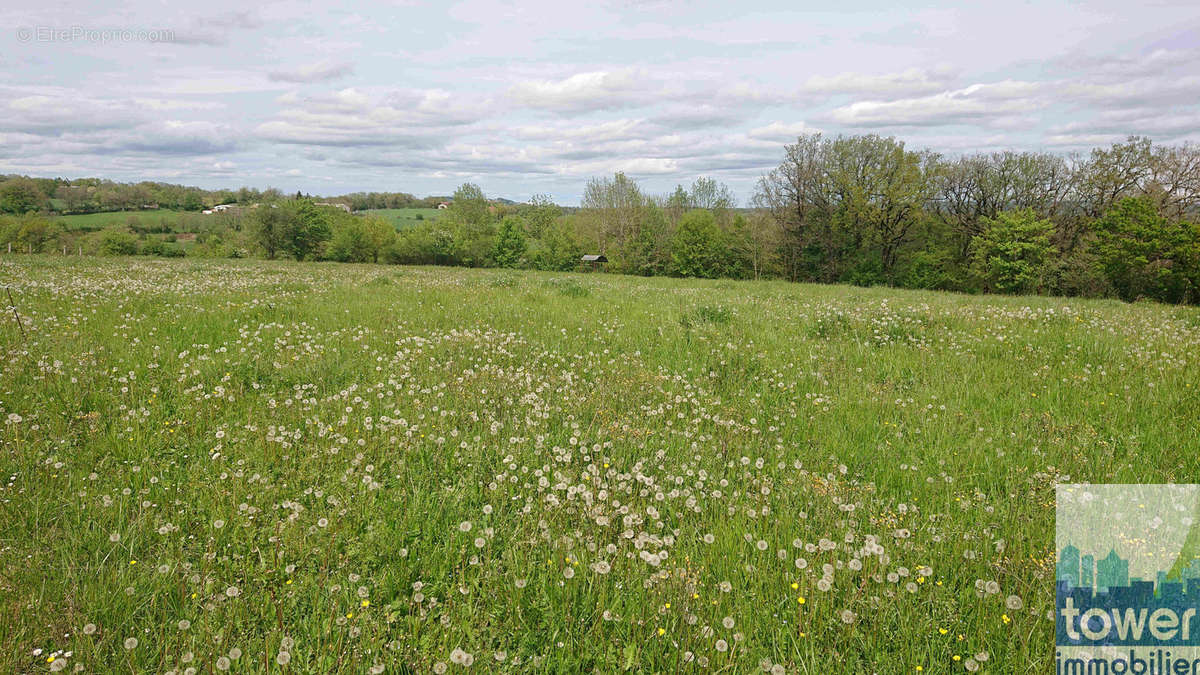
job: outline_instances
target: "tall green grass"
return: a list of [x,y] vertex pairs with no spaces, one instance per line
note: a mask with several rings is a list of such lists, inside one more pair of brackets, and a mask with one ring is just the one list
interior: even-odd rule
[[1200,316],[1195,308],[1042,298],[990,297],[762,282],[705,282],[598,275],[243,261],[64,260],[0,257],[0,281],[10,287],[28,339],[6,309],[0,329],[0,671],[169,672],[459,672],[781,672],[824,673],[1046,672],[1053,662],[1053,487],[1056,481],[1131,482],[1193,481],[1200,466]]

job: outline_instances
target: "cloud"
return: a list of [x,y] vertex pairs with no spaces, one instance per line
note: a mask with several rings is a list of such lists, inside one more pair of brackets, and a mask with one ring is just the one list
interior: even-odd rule
[[1128,81],[1071,83],[1064,83],[1057,94],[1065,99],[1088,104],[1111,107],[1128,105],[1135,106],[1155,105],[1164,106],[1190,105],[1200,101],[1200,76],[1191,75],[1179,77],[1136,78]]
[[931,70],[912,68],[899,72],[877,75],[849,72],[831,76],[813,76],[806,81],[801,90],[806,93],[833,95],[852,94],[885,97],[927,94],[946,90],[953,79],[953,72],[947,68],[938,68]]
[[802,122],[790,123],[774,122],[765,126],[752,129],[745,134],[751,139],[765,141],[794,142],[801,135],[821,132],[821,130]]
[[661,87],[651,82],[639,71],[627,69],[614,71],[599,71],[579,73],[560,80],[543,80],[523,81],[513,86],[508,92],[511,99],[520,105],[537,109],[572,112],[598,111],[643,106],[652,103],[657,95],[662,93]]
[[1193,48],[1183,49],[1159,49],[1131,54],[1108,54],[1098,55],[1073,53],[1059,59],[1054,65],[1076,73],[1084,72],[1097,76],[1122,79],[1134,78],[1146,76],[1159,76],[1164,73],[1182,67],[1193,66],[1200,62],[1200,49]]
[[34,92],[0,89],[0,127],[8,131],[25,132],[38,135],[57,136],[78,131],[119,129],[134,126],[145,117],[134,107],[125,102],[85,97],[67,90],[49,89]]
[[282,143],[319,146],[429,148],[441,146],[454,128],[473,123],[482,118],[484,108],[474,103],[461,100],[442,90],[399,90],[373,94],[354,88],[347,88],[338,91],[322,93],[302,98],[295,96],[280,97],[284,103],[293,106],[276,113],[275,118],[256,127],[255,132],[262,139]]
[[648,123],[665,129],[676,130],[697,130],[721,127],[730,127],[742,123],[748,115],[743,110],[732,107],[708,105],[699,105],[666,112],[648,119]]
[[1145,107],[1100,112],[1094,119],[1075,121],[1050,128],[1057,138],[1084,135],[1103,135],[1110,136],[1147,135],[1159,140],[1190,136],[1200,134],[1200,110],[1180,111],[1165,111],[1156,107]]
[[974,84],[964,88],[928,96],[887,101],[860,101],[833,110],[829,116],[833,121],[851,127],[930,126],[986,121],[1043,107],[1048,103],[1037,96],[1043,91],[1043,84],[1031,82],[1006,80],[1001,82],[986,84]]
[[142,126],[113,138],[110,142],[104,144],[105,150],[163,155],[204,155],[230,152],[238,147],[237,133],[227,125],[206,121],[190,121],[168,120]]
[[133,98],[133,104],[138,107],[158,112],[188,110],[213,110],[225,108],[226,104],[220,101],[187,99]]
[[310,83],[338,79],[354,73],[354,65],[348,62],[333,62],[328,60],[302,66],[288,71],[273,71],[268,74],[268,80],[293,83]]
[[650,133],[644,121],[639,119],[618,119],[591,124],[581,124],[577,122],[561,122],[549,124],[539,124],[518,126],[512,130],[513,135],[521,140],[539,142],[582,142],[588,144],[609,141],[634,139],[647,137]]
[[196,18],[182,28],[172,30],[172,39],[159,44],[173,44],[197,46],[220,46],[228,44],[231,34],[239,30],[256,29],[263,25],[262,19],[252,11],[245,10],[241,11],[233,11],[213,16]]

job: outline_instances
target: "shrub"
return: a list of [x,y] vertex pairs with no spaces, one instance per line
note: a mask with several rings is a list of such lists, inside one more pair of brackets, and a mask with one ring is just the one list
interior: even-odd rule
[[133,234],[122,228],[112,228],[104,230],[101,234],[99,244],[99,251],[101,255],[119,256],[126,255],[135,255],[139,252],[138,240]]
[[994,219],[984,219],[984,230],[971,244],[972,269],[988,291],[1017,294],[1044,292],[1049,280],[1056,249],[1052,243],[1053,224],[1047,220],[1038,219],[1031,210],[1002,212]]

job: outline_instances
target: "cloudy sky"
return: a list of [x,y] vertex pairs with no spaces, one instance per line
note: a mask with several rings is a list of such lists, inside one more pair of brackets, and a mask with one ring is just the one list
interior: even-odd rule
[[392,3],[118,2],[7,0],[0,17],[0,173],[167,181],[207,187],[268,186],[326,194],[372,189],[446,195],[464,181],[477,182],[491,195],[520,199],[547,192],[564,204],[576,203],[587,178],[623,170],[657,193],[705,174],[726,182],[746,201],[758,176],[779,162],[784,144],[807,130],[829,134],[878,133],[951,154],[1009,148],[1072,152],[1140,133],[1166,143],[1200,139],[1200,16],[1193,0],[1127,2],[919,2],[900,10],[894,2],[775,2],[478,0]]

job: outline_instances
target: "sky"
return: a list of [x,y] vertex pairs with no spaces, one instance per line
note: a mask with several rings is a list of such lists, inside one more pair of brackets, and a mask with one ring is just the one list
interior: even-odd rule
[[546,193],[563,205],[577,204],[588,179],[622,171],[656,194],[706,175],[728,184],[743,204],[751,198],[756,180],[780,162],[785,145],[802,133],[879,134],[950,155],[1010,149],[1073,153],[1141,134],[1165,144],[1200,140],[1200,15],[1194,0],[1095,2],[857,2],[553,0],[361,3],[327,2],[122,2],[6,0],[0,17],[0,173],[161,181],[212,188],[249,186],[330,195],[356,191],[403,191],[421,196],[449,194],[464,181],[479,184],[489,196],[520,200]]

